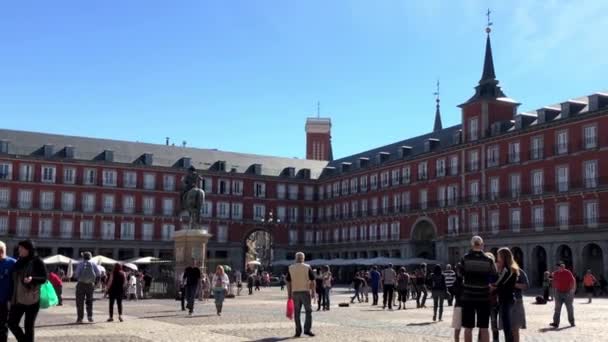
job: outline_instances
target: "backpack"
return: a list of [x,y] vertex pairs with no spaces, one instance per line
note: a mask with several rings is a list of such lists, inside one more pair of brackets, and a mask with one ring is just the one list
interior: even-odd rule
[[94,270],[93,267],[96,267],[89,261],[84,261],[83,263],[83,267],[80,273],[78,280],[78,282],[93,284],[95,283],[96,279],[97,278]]

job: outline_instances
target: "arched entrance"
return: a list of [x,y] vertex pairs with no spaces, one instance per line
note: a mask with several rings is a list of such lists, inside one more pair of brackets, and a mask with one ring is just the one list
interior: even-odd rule
[[584,247],[583,252],[583,268],[585,269],[580,271],[586,271],[587,269],[591,269],[593,273],[598,277],[603,274],[604,267],[603,260],[603,252],[600,246],[594,243],[590,243]]
[[421,219],[415,223],[412,229],[411,239],[413,254],[416,257],[430,259],[436,259],[435,247],[436,231],[434,226],[432,222],[427,219]]
[[528,273],[528,275],[531,279],[531,284],[538,287],[542,286],[543,279],[545,270],[547,272],[547,254],[545,249],[540,246],[536,246],[532,252],[532,257],[534,261],[531,266],[534,269],[530,270],[532,274]]
[[245,237],[243,245],[244,264],[245,268],[244,269],[256,268],[247,266],[251,263],[256,263],[258,268],[262,270],[270,270],[273,258],[273,249],[272,234],[267,230],[260,227],[249,232]]
[[568,269],[572,270],[573,264],[573,258],[572,251],[570,247],[566,245],[560,245],[557,249],[556,255],[556,259],[559,261],[563,261]]
[[511,250],[511,251],[513,255],[514,259],[521,268],[525,267],[524,266],[524,255],[522,250],[518,247],[513,247]]

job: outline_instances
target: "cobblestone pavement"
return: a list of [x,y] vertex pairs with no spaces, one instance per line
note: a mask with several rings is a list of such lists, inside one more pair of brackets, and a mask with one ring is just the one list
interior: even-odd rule
[[[37,321],[36,341],[85,341],[89,342],[148,341],[280,341],[290,339],[293,334],[293,323],[285,318],[285,293],[277,289],[263,289],[252,296],[246,295],[226,300],[223,315],[217,318],[212,300],[196,303],[195,315],[189,317],[179,309],[179,302],[171,300],[146,300],[135,302],[125,301],[125,322],[106,323],[108,300],[98,299],[94,303],[95,324],[74,325],[75,311],[72,288],[68,288],[64,306],[42,310]],[[422,309],[411,309],[416,305],[410,302],[406,311],[386,311],[368,304],[356,304],[346,308],[337,307],[338,303],[347,301],[348,291],[339,289],[333,292],[331,310],[327,312],[313,312],[313,331],[318,335],[313,340],[337,342],[341,339],[352,341],[405,341],[420,342],[451,341],[452,331],[450,327],[452,309],[446,306],[443,322],[432,323],[432,308]],[[576,328],[547,329],[552,316],[553,304],[534,306],[532,297],[525,297],[528,329],[522,332],[522,342],[537,342],[608,341],[608,299],[595,299],[592,305],[581,304],[587,300],[580,298],[575,300]],[[565,308],[561,322],[567,322]]]

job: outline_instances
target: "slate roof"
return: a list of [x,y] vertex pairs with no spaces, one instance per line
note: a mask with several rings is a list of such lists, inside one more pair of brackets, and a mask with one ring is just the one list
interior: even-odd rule
[[105,150],[113,150],[113,162],[133,164],[146,153],[152,153],[152,166],[167,167],[178,167],[180,160],[184,157],[190,157],[192,166],[198,169],[205,170],[210,169],[217,161],[225,161],[226,171],[231,171],[234,167],[238,173],[248,172],[253,164],[261,164],[261,175],[270,176],[279,176],[286,168],[293,167],[296,174],[303,169],[309,169],[312,179],[318,178],[327,162],[321,161],[258,155],[188,147],[169,146],[156,144],[92,138],[12,130],[0,129],[0,140],[9,140],[8,153],[16,155],[42,156],[42,149],[45,144],[53,145],[54,156],[61,158],[65,146],[74,146],[74,160],[94,160],[99,158]]

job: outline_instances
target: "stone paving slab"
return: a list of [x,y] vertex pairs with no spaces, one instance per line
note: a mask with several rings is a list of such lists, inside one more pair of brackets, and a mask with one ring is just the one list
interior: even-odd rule
[[[37,323],[36,341],[66,341],[107,342],[125,341],[129,342],[156,341],[181,342],[198,341],[281,341],[290,339],[293,334],[293,323],[284,317],[286,293],[276,289],[264,289],[252,296],[245,295],[226,300],[222,317],[216,316],[212,300],[196,303],[195,313],[191,318],[179,309],[179,302],[171,300],[124,301],[125,322],[106,322],[108,305],[107,300],[99,298],[94,303],[95,324],[74,325],[75,311],[72,286],[64,289],[68,297],[63,306],[40,311]],[[442,322],[432,322],[432,308],[416,309],[412,307],[412,301],[408,303],[409,310],[391,311],[371,306],[367,303],[355,304],[345,308],[337,307],[338,303],[348,301],[349,292],[342,289],[333,292],[331,312],[313,312],[313,330],[317,335],[314,341],[398,341],[427,342],[450,341],[453,331],[450,327],[452,309],[446,306]],[[547,329],[553,313],[553,304],[543,305],[532,305],[533,297],[525,297],[528,329],[522,331],[522,341],[529,342],[593,342],[608,341],[608,299],[595,299],[592,305],[582,304],[585,299],[576,299],[575,304],[576,327],[557,330]],[[566,321],[565,308],[561,320]]]

